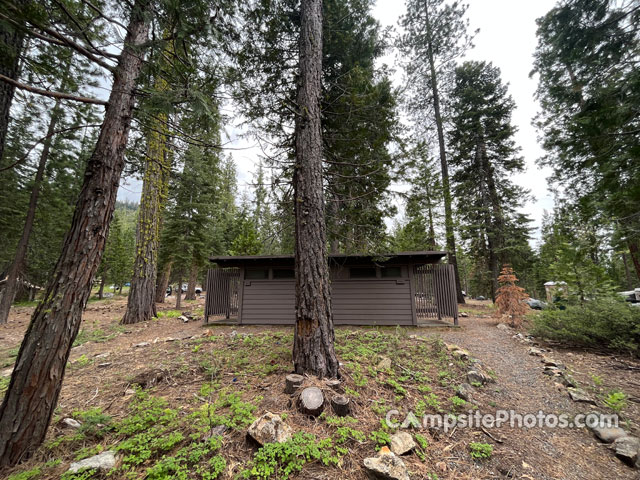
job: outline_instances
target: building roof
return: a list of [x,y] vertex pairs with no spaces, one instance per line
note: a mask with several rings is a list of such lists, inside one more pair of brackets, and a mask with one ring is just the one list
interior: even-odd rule
[[[370,254],[330,254],[329,259],[330,263],[336,265],[353,265],[395,263],[409,263],[426,264],[437,263],[448,253],[444,251],[409,251],[403,252],[379,254],[374,255]],[[210,261],[221,267],[233,267],[251,265],[267,265],[290,266],[294,266],[294,255],[258,255],[256,256],[214,256],[210,257]]]

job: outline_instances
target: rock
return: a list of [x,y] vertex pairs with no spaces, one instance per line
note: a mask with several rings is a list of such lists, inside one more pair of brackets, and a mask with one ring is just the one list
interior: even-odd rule
[[11,367],[0,371],[0,377],[10,377],[13,371],[13,367]]
[[409,474],[403,461],[386,447],[383,447],[376,457],[365,458],[364,464],[367,474],[370,479],[381,480],[410,480]]
[[136,390],[129,388],[128,387],[125,391],[125,395],[132,395],[136,393]]
[[583,390],[578,388],[572,387],[568,387],[567,390],[571,399],[576,402],[587,403],[595,404],[594,400]]
[[544,350],[539,348],[534,347],[530,347],[528,350],[529,355],[538,356],[542,356],[544,352]]
[[392,364],[391,359],[387,357],[382,357],[382,358],[378,364],[377,367],[378,370],[387,370],[391,368]]
[[70,467],[68,471],[72,473],[76,473],[80,470],[89,468],[98,470],[107,471],[111,470],[115,466],[116,462],[115,451],[109,450],[99,454],[82,460],[78,462],[71,463]]
[[616,456],[626,463],[630,465],[638,467],[638,463],[640,450],[640,438],[630,436],[626,436],[617,439],[613,442],[613,446]]
[[110,355],[110,352],[106,352],[104,353],[103,353],[95,355],[96,360],[97,359],[101,359],[106,358]]
[[285,377],[285,393],[289,394],[293,394],[297,389],[301,387],[302,383],[304,382],[304,378],[302,375],[294,374],[290,374]]
[[248,435],[261,445],[268,443],[281,443],[285,442],[291,438],[292,433],[291,429],[288,425],[284,424],[280,416],[269,412],[266,413],[254,421],[248,430]]
[[472,396],[473,391],[474,391],[472,386],[471,385],[467,383],[462,383],[464,384],[459,385],[456,392],[457,396],[461,398],[466,401],[470,401]]
[[445,343],[446,350],[451,352],[457,350],[462,350],[460,349],[462,348],[455,344],[447,344]]
[[393,453],[397,455],[403,455],[413,450],[416,446],[412,435],[404,431],[402,431],[395,434],[390,437],[390,448]]
[[97,365],[98,368],[105,368],[109,367],[112,363],[108,362],[104,362]]
[[212,428],[205,437],[205,441],[206,440],[215,436],[222,436],[227,430],[227,426],[225,425],[219,425]]
[[187,323],[189,322],[189,318],[185,317],[187,316],[182,315],[178,317],[179,319],[183,321],[183,323]]
[[470,315],[466,312],[460,312],[459,315],[461,317],[467,317]]
[[478,370],[470,370],[467,374],[467,382],[472,385],[477,384],[495,383],[495,380],[489,376]]
[[575,381],[571,376],[566,373],[563,372],[561,380],[560,380],[563,385],[567,387],[577,387],[577,385]]
[[497,326],[498,329],[507,331],[512,329],[509,326],[503,323],[499,323]]
[[307,415],[316,416],[320,415],[324,408],[324,396],[321,390],[316,387],[308,387],[302,391],[298,400],[298,408],[300,412]]
[[64,418],[62,421],[63,424],[71,428],[77,429],[81,427],[81,423],[76,420],[72,418]]
[[150,342],[142,342],[135,345],[133,346],[139,348],[146,347],[150,345]]
[[452,356],[459,359],[464,360],[468,360],[470,355],[469,352],[463,349],[459,349],[452,352]]
[[622,428],[618,427],[607,427],[603,425],[598,425],[594,427],[589,427],[596,437],[602,441],[606,443],[612,443],[621,438],[622,438],[628,435]]
[[543,365],[548,366],[560,368],[564,368],[564,365],[560,362],[559,362],[552,358],[545,356],[544,355],[541,361],[545,364]]
[[335,395],[331,400],[332,408],[334,412],[338,417],[342,417],[347,416],[350,412],[350,402],[349,398],[342,395]]

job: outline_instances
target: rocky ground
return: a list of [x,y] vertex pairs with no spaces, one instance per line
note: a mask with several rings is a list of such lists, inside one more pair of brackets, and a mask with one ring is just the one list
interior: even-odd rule
[[[177,311],[165,304],[157,321],[123,327],[118,325],[127,300],[116,298],[89,304],[67,370],[59,405],[46,441],[32,459],[12,471],[0,472],[0,477],[15,480],[64,478],[68,480],[106,477],[103,467],[109,470],[109,478],[246,478],[365,479],[375,471],[386,471],[391,478],[487,479],[491,478],[568,479],[638,478],[638,471],[617,458],[611,446],[586,428],[457,427],[451,430],[420,428],[394,431],[381,423],[389,409],[396,409],[401,420],[408,412],[453,415],[511,409],[518,413],[576,414],[619,410],[625,434],[639,434],[640,364],[635,360],[596,351],[571,350],[529,339],[507,328],[498,328],[487,303],[478,302],[464,308],[469,316],[461,319],[460,329],[338,328],[336,343],[344,374],[339,386],[307,379],[290,394],[284,392],[286,375],[290,373],[291,329],[202,325],[202,298]],[[0,392],[4,389],[33,307],[18,307],[13,310],[8,325],[0,327]],[[319,418],[299,413],[299,399],[304,388],[318,388],[327,400],[340,394],[350,400],[351,415],[339,418],[327,403]],[[572,401],[566,383],[574,383],[589,403]],[[273,433],[285,442],[260,448],[265,436]],[[195,320],[180,320],[181,311],[189,312]]]

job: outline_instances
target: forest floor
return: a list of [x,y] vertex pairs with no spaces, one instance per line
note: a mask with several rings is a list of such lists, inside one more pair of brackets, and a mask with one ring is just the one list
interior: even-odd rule
[[[514,337],[514,331],[498,329],[489,304],[475,301],[463,308],[470,316],[461,319],[461,328],[336,328],[336,350],[342,363],[343,388],[354,404],[353,418],[340,419],[327,413],[316,419],[299,414],[291,397],[283,393],[284,376],[291,371],[292,328],[280,327],[205,326],[200,320],[183,323],[170,303],[159,305],[159,319],[138,325],[119,326],[127,301],[117,297],[88,304],[81,330],[71,354],[59,402],[45,443],[30,460],[11,471],[0,472],[0,477],[14,480],[102,478],[99,474],[64,475],[71,462],[109,449],[118,451],[119,462],[108,478],[251,478],[262,471],[263,478],[286,478],[286,468],[294,472],[289,478],[365,480],[364,459],[373,456],[393,432],[380,422],[390,408],[405,412],[459,415],[473,409],[485,413],[512,409],[518,413],[576,414],[593,411],[612,413],[605,401],[612,391],[623,391],[627,397],[620,414],[626,429],[637,436],[640,431],[640,363],[628,357],[542,344],[553,358],[565,364],[581,388],[594,398],[596,406],[571,402],[565,389],[544,373],[540,358],[527,354],[530,344]],[[417,429],[411,432],[427,441],[402,458],[413,479],[637,479],[639,473],[621,462],[585,428],[500,428]],[[34,307],[14,307],[7,325],[0,327],[0,397],[7,387],[10,371]],[[246,438],[247,425],[267,411],[279,414],[297,435],[287,448],[260,450]],[[495,382],[474,388],[469,404],[456,396],[457,387],[465,381],[471,362],[454,357],[450,344],[464,347]],[[490,458],[472,458],[472,442],[493,446]],[[184,303],[182,310],[202,317],[203,299]],[[71,417],[83,423],[79,430],[65,426],[62,419]],[[217,425],[227,426],[221,437],[206,435]]]

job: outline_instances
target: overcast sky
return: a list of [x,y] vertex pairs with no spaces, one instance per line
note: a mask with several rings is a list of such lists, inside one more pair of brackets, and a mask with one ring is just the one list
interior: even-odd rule
[[[527,173],[517,177],[516,181],[531,191],[536,200],[526,205],[525,210],[533,219],[535,228],[539,228],[543,210],[552,210],[553,200],[547,189],[547,178],[551,172],[537,168],[535,162],[543,153],[537,141],[537,133],[531,122],[538,109],[534,96],[537,79],[528,77],[532,67],[532,57],[536,44],[536,19],[550,10],[556,4],[555,0],[469,0],[468,16],[472,29],[481,29],[475,39],[475,48],[464,58],[490,61],[501,69],[503,81],[509,84],[509,92],[513,97],[517,106],[512,122],[519,128],[516,139],[527,165]],[[235,140],[230,146],[242,149],[231,151],[237,165],[240,189],[248,188],[259,157],[260,150],[247,140]],[[383,26],[397,26],[398,17],[404,13],[404,3],[400,0],[379,0],[372,13]],[[141,187],[139,181],[123,181],[118,195],[119,199],[139,200]],[[226,129],[230,137],[235,138],[236,129],[229,124]],[[393,68],[394,55],[390,54],[383,60]],[[398,67],[394,79],[399,85],[402,80],[401,72]]]

